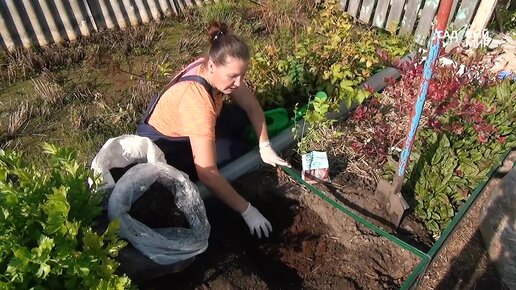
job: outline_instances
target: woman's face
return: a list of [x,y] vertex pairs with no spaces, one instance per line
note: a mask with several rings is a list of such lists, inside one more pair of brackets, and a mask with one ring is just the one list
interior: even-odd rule
[[210,77],[211,85],[217,89],[225,94],[230,94],[240,86],[244,80],[244,76],[247,70],[248,66],[248,61],[243,60],[230,57],[227,57],[224,65],[216,65],[209,59],[208,65],[209,71],[211,75]]

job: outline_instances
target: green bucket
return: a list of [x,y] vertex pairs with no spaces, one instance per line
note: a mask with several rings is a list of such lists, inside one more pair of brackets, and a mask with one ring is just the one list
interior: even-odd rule
[[[269,138],[271,138],[275,136],[288,127],[290,123],[291,123],[289,119],[287,110],[284,108],[274,108],[276,109],[269,110],[265,112],[265,116]],[[258,145],[258,140],[253,126],[249,125],[245,130],[245,138],[248,143],[254,145]]]

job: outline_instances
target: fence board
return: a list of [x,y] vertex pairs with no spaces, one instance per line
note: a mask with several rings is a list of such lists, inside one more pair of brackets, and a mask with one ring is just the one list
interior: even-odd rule
[[347,8],[348,0],[340,0],[341,8],[346,11],[347,11]]
[[140,18],[141,19],[143,23],[148,23],[150,20],[149,14],[145,6],[144,7],[144,2],[148,1],[146,0],[134,0],[134,1],[136,5],[136,10],[139,14]]
[[77,38],[76,27],[78,30],[78,27],[75,23],[75,26],[70,16],[71,13],[73,16],[73,11],[71,11],[65,7],[65,4],[63,0],[56,0],[54,2],[56,6],[57,14],[61,20],[63,24],[64,30],[67,36],[67,39],[72,41],[76,39]]
[[164,16],[165,15],[170,15],[172,13],[171,10],[168,5],[166,0],[161,0],[157,1],[159,2],[160,9]]
[[454,19],[451,25],[456,29],[460,29],[465,25],[469,24],[474,14],[476,8],[478,4],[479,0],[462,0],[461,4],[458,9]]
[[449,26],[450,29],[457,31],[457,39],[452,39],[447,46],[446,50],[448,51],[455,47],[459,45],[460,40],[464,39],[465,36],[468,29],[469,24],[471,21],[479,1],[480,0],[462,0],[461,4],[458,9],[453,20]]
[[386,24],[385,26],[387,30],[394,32],[397,30],[401,23],[400,22],[400,18],[406,1],[404,0],[392,0],[391,7],[387,20]]
[[359,9],[360,1],[361,0],[349,0],[349,3],[348,12],[351,16],[356,17]]
[[415,42],[423,46],[425,46],[428,36],[432,28],[432,23],[440,1],[438,0],[430,0],[426,2],[425,1],[425,5],[422,11],[418,26],[417,27],[415,32],[414,37]]
[[136,8],[131,0],[122,0],[121,2],[121,6],[124,11],[125,26],[135,26],[140,24],[141,23],[139,14],[136,12],[137,8]]
[[451,11],[448,19],[447,26],[448,28],[450,24],[453,19],[455,13],[457,9],[457,7],[459,0],[453,0],[452,6],[450,11]]
[[414,25],[416,21],[417,16],[421,3],[422,0],[409,0],[407,4],[401,25],[399,34],[411,35],[414,29]]
[[378,27],[380,28],[384,28],[385,23],[387,16],[387,11],[389,7],[389,4],[390,0],[379,0],[377,5],[373,19],[373,24]]
[[[366,23],[369,23],[371,19],[371,17],[374,7],[376,0],[363,0],[362,6],[360,11],[360,15],[359,19]],[[379,0],[381,1],[383,0]]]
[[158,21],[160,20],[162,16],[160,11],[159,4],[156,0],[152,0],[147,2],[150,10],[150,15],[151,15],[153,20]]
[[14,31],[18,33],[18,38],[21,42],[23,46],[27,47],[31,45],[31,40],[28,33],[23,24],[23,21],[21,16],[16,6],[16,3],[12,0],[6,0],[5,3],[7,10],[10,15],[12,22],[14,25]]
[[0,28],[2,28],[1,33],[3,45],[5,46],[5,49],[9,49],[16,46],[12,34],[7,28],[9,27],[7,21],[4,17],[2,11],[7,12],[7,9],[4,7],[2,2],[0,2]]
[[38,14],[36,11],[35,5],[38,5],[32,2],[34,1],[23,0],[23,4],[36,37],[37,43],[38,44],[42,46],[48,44],[47,36],[46,36],[44,28],[40,23]]
[[78,24],[78,27],[81,35],[88,36],[89,36],[92,31],[93,33],[93,27],[90,22],[90,18],[88,16],[86,11],[87,11],[84,6],[84,2],[79,0],[71,0],[70,3],[73,15],[75,15],[75,18]]
[[483,37],[483,33],[488,23],[495,8],[497,0],[482,0],[477,10],[483,13],[477,13],[475,17],[472,22],[470,27],[466,34],[466,42],[472,44],[473,47],[478,47],[478,41]]

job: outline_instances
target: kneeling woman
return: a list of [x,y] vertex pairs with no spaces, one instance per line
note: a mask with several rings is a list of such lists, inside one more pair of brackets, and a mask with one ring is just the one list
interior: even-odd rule
[[[254,207],[234,190],[228,181],[219,173],[218,168],[241,156],[249,149],[242,140],[244,129],[248,124],[252,124],[259,138],[260,155],[263,161],[273,166],[290,166],[270,147],[264,113],[258,102],[244,82],[244,76],[248,67],[250,55],[248,47],[241,38],[228,32],[226,24],[214,21],[209,30],[209,37],[211,44],[208,56],[193,62],[171,80],[163,94],[152,99],[143,120],[136,131],[138,135],[148,137],[164,152],[167,163],[188,174],[192,181],[199,180],[211,190],[230,207],[241,214],[251,231],[261,237],[262,233],[267,237],[272,229],[270,222]],[[222,98],[223,94],[230,95],[237,105],[223,104]]]

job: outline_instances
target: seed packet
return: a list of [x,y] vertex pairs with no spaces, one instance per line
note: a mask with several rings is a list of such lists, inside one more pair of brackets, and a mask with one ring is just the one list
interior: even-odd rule
[[310,184],[314,184],[320,182],[331,182],[329,175],[329,164],[326,152],[314,151],[302,155],[302,171],[301,175],[303,180]]

